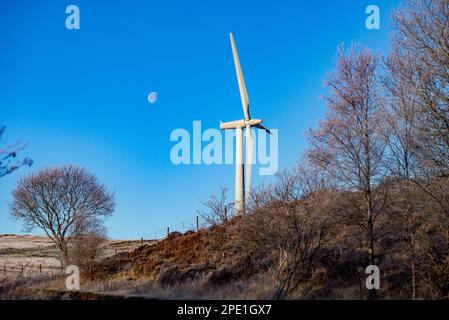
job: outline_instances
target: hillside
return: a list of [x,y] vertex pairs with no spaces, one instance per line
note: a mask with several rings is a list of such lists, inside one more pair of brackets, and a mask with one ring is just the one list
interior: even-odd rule
[[[254,194],[254,204],[248,214],[217,222],[210,227],[184,233],[172,232],[164,240],[148,242],[109,240],[100,245],[99,254],[87,268],[81,268],[81,291],[78,295],[66,294],[64,270],[58,266],[60,257],[54,246],[46,238],[30,236],[4,235],[0,237],[0,257],[6,267],[16,268],[15,272],[7,271],[0,283],[0,298],[61,298],[98,299],[107,298],[214,299],[367,299],[369,294],[366,284],[370,248],[367,244],[366,215],[363,202],[357,193],[334,189],[317,189],[305,195],[296,191],[304,181],[301,176],[285,175],[273,186]],[[376,264],[380,271],[380,287],[375,293],[382,299],[406,299],[410,297],[410,267],[411,263],[409,230],[404,227],[404,214],[401,201],[402,183],[393,180],[385,182],[372,191],[382,199],[376,209],[375,240]],[[419,188],[409,188],[414,207],[423,209],[414,214],[413,225],[417,236],[414,257],[419,298],[444,299],[448,297],[449,287],[448,230],[445,224],[446,217],[429,205],[435,201]],[[56,272],[37,272],[38,263]],[[437,181],[445,186],[449,182],[445,177]]]

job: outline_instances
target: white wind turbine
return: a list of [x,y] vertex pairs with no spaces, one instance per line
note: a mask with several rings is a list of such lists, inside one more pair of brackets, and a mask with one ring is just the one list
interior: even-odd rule
[[[261,125],[262,121],[261,119],[251,119],[249,109],[249,100],[239,60],[232,33],[230,33],[230,38],[237,77],[243,110],[244,119],[224,123],[220,123],[220,129],[224,130],[229,129],[236,129],[236,168],[235,191],[235,215],[241,215],[245,213],[245,200],[248,200],[250,195],[250,188],[251,170],[253,154],[253,139],[251,131],[251,127],[262,129],[270,133],[269,130]],[[243,128],[246,128],[246,162],[245,160],[246,168],[244,168],[243,157]]]

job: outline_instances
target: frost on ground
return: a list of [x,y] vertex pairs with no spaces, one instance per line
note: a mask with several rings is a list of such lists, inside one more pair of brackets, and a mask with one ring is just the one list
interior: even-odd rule
[[41,257],[16,257],[0,256],[0,271],[2,266],[11,267],[19,267],[24,266],[25,268],[30,267],[30,268],[34,267],[37,268],[40,266],[44,267],[53,268],[61,267],[61,262],[57,258]]
[[63,272],[61,267],[61,263],[58,259],[54,258],[38,257],[20,257],[22,258],[0,256],[0,279],[13,277],[20,276],[31,276],[45,274],[55,274]]
[[[59,251],[50,239],[46,236],[24,235],[4,234],[0,236],[0,279],[7,277],[22,275],[28,276],[42,274],[62,272],[61,263],[61,255]],[[121,252],[130,252],[144,243],[140,241],[114,240],[108,240],[103,245],[101,258],[105,258]],[[151,239],[144,242],[151,243]]]
[[59,253],[53,243],[47,237],[28,235],[0,235],[0,278],[19,276],[20,275],[29,276],[37,274],[60,272],[61,264],[59,257]]
[[31,248],[50,247],[54,245],[49,238],[41,236],[25,235],[11,235],[0,235],[0,250],[5,249],[24,249]]

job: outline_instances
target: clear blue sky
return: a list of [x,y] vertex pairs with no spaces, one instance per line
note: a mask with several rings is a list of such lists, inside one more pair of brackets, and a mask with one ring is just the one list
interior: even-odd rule
[[[55,1],[2,1],[0,7],[0,123],[8,125],[0,146],[19,140],[30,143],[21,156],[30,156],[34,161],[32,168],[23,168],[0,180],[0,233],[21,233],[21,223],[10,221],[7,203],[11,201],[11,192],[19,178],[42,167],[71,163],[84,166],[116,193],[117,210],[107,223],[110,238],[140,238],[167,226],[195,216],[200,199],[204,199],[224,186],[229,188],[232,201],[234,185],[234,165],[205,165],[175,166],[170,162],[169,153],[174,143],[168,138],[174,128],[185,128],[191,131],[193,120],[201,120],[203,128],[218,128],[220,120],[235,120],[243,117],[229,39],[229,31],[234,34],[251,102],[251,116],[263,118],[267,127],[279,129],[279,165],[281,169],[296,165],[306,144],[304,133],[309,126],[314,126],[325,111],[325,105],[320,96],[325,93],[323,78],[333,67],[333,61],[338,43],[360,40],[376,51],[385,52],[388,46],[389,18],[392,8],[399,3],[391,0],[299,1],[95,1],[91,0]],[[81,30],[67,30],[65,26],[65,7],[70,4],[79,5],[81,15]],[[379,6],[381,13],[381,30],[365,29],[365,9],[370,3]],[[259,176],[254,169],[253,184],[272,181],[273,177]],[[148,103],[147,96],[150,91],[158,91],[158,101],[152,105]]]

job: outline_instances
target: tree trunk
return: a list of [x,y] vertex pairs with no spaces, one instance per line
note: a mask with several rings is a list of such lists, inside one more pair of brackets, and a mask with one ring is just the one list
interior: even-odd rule
[[416,265],[415,246],[415,241],[413,233],[410,235],[412,236],[411,241],[412,260],[411,265],[411,273],[412,279],[411,277],[412,293],[412,299],[415,300],[416,298],[416,274]]
[[62,256],[62,263],[64,267],[67,267],[69,264],[69,258],[68,251],[68,247],[66,243],[64,243],[64,240],[56,235],[55,235],[51,238],[57,247],[61,252]]
[[62,253],[63,262],[63,266],[66,267],[69,265],[69,261],[68,248],[67,244],[60,240],[59,245],[59,247]]
[[[371,166],[371,158],[370,137],[368,132],[369,120],[370,119],[366,108],[364,120],[366,128],[364,134],[365,140],[364,138],[365,161],[364,176],[365,184],[364,189],[364,193],[366,201],[367,213],[367,229],[368,251],[368,265],[375,265],[375,256],[374,247],[375,243],[374,230],[373,207],[372,200],[371,179],[372,175]],[[373,300],[377,299],[377,289],[369,289],[369,295],[368,299]]]
[[66,267],[70,264],[69,263],[68,251],[66,247],[64,250],[63,248],[63,263],[64,267]]
[[[367,230],[368,244],[368,264],[371,265],[375,265],[375,258],[374,247],[375,243],[374,232],[373,220],[372,205],[370,191],[367,195],[368,217],[368,226]],[[377,298],[377,289],[373,289],[369,290],[369,295],[368,299],[371,300],[376,300]]]
[[[416,298],[416,264],[415,243],[415,239],[414,224],[413,217],[410,205],[411,201],[410,197],[407,197],[406,220],[407,218],[408,229],[410,242],[411,258],[412,258],[411,263],[411,283],[412,299],[415,300]],[[410,196],[410,193],[406,194]]]

